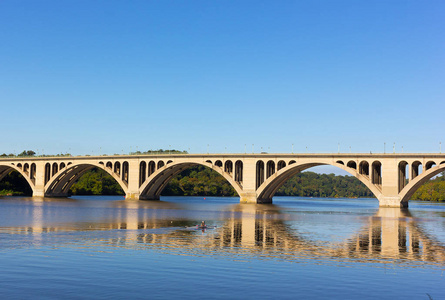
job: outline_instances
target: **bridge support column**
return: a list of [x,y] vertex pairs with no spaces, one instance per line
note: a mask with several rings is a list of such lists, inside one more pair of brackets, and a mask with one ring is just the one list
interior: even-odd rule
[[408,202],[402,202],[399,193],[399,168],[396,160],[388,160],[382,164],[381,170],[383,179],[381,186],[381,193],[378,197],[380,207],[408,207]]
[[35,184],[33,188],[33,192],[32,196],[35,197],[44,197],[45,195],[45,166],[44,162],[36,162]]
[[261,199],[257,198],[256,193],[242,193],[244,194],[240,195],[240,203],[244,203],[259,204],[268,204],[272,203],[272,199]]
[[126,192],[126,200],[138,200],[140,199],[139,188],[139,161],[134,159],[133,160],[129,160],[128,181],[128,188]]
[[383,196],[383,195],[378,198],[380,207],[390,207],[397,208],[408,207],[408,202],[402,202],[399,196]]
[[45,195],[44,189],[38,189],[36,188],[33,192],[32,197],[44,197]]
[[244,193],[240,195],[240,203],[250,203],[255,204],[257,203],[257,199],[256,194],[255,192],[251,193]]
[[136,193],[127,192],[125,198],[127,200],[140,200],[140,199],[139,195],[140,196],[138,192]]
[[244,166],[243,175],[243,193],[239,195],[240,197],[240,203],[249,203],[254,204],[261,203],[257,197],[256,190],[255,182],[256,176],[256,158],[245,158],[244,163],[243,161]]

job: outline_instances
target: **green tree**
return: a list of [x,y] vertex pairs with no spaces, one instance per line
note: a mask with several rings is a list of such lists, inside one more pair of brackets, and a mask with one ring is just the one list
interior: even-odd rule
[[34,151],[30,150],[25,150],[21,153],[17,155],[20,156],[34,156],[36,153]]
[[32,190],[29,184],[25,178],[18,172],[12,169],[0,182],[0,195],[17,195],[32,196]]

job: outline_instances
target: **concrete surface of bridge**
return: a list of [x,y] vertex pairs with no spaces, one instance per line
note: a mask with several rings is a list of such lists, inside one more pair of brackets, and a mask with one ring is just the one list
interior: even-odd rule
[[332,165],[344,170],[357,178],[371,190],[382,207],[408,207],[408,201],[414,192],[426,181],[445,170],[445,154],[176,154],[164,155],[137,155],[54,157],[17,157],[0,159],[0,180],[13,170],[17,171],[27,180],[35,197],[54,197],[67,196],[70,188],[84,173],[95,167],[102,169],[112,176],[120,185],[126,194],[126,199],[158,200],[162,191],[171,179],[185,169],[197,165],[203,165],[219,173],[231,184],[240,197],[240,203],[271,203],[275,193],[286,181],[296,174],[309,168],[321,165]]

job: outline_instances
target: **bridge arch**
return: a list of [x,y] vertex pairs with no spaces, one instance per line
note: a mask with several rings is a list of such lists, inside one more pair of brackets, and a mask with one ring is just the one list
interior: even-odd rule
[[[198,165],[201,165],[209,168],[215,171],[225,178],[238,194],[238,195],[242,195],[243,192],[241,184],[235,181],[233,177],[233,169],[230,167],[230,174],[222,168],[211,163],[200,161],[192,161],[188,162],[172,162],[160,168],[150,175],[144,183],[139,187],[139,199],[146,200],[159,200],[161,193],[172,178],[188,168]],[[242,174],[239,172],[237,179],[242,179]],[[237,165],[239,165],[240,171],[242,171],[242,163]],[[233,166],[232,162],[229,163]]]
[[256,163],[256,181],[255,186],[257,190],[264,182],[264,170],[265,168],[264,163],[262,160],[258,160]]
[[381,189],[382,183],[382,163],[379,161],[377,160],[372,163],[372,171],[371,175],[372,183],[380,187]]
[[145,181],[147,172],[147,163],[145,161],[141,161],[139,165],[139,187]]
[[226,162],[225,160],[224,168],[224,172],[226,172],[230,174],[233,172],[233,164],[231,160],[227,160]]
[[409,174],[409,163],[404,160],[402,161],[400,161],[398,165],[398,179],[399,177],[398,184],[399,192],[403,190],[407,183],[406,181],[407,174]]
[[235,182],[239,183],[237,184],[242,184],[243,180],[243,162],[241,160],[237,160],[235,164]]
[[30,173],[29,172],[29,164],[28,163],[24,163],[23,168],[23,172],[26,174]]
[[52,165],[52,176],[53,176],[58,173],[58,166],[57,162],[54,162]]
[[118,161],[114,163],[114,173],[118,174],[119,176],[121,172],[121,165],[119,161]]
[[435,176],[444,171],[445,171],[445,164],[442,163],[442,164],[431,167],[423,172],[422,173],[411,180],[409,182],[401,191],[399,195],[401,200],[401,203],[408,203],[409,200],[412,196],[417,190],[419,188],[430,179]]
[[357,163],[354,161],[350,161],[347,163],[347,167],[351,168],[355,170],[357,169]]
[[77,163],[72,163],[68,165],[63,169],[60,170],[46,182],[44,190],[47,197],[64,197],[68,195],[68,192],[72,185],[84,174],[88,171],[95,167],[103,170],[114,178],[125,192],[127,191],[127,184],[121,179],[120,172],[120,163],[116,161],[114,171],[110,168],[103,165],[104,164],[89,162],[87,163],[81,162]]
[[150,161],[148,164],[147,175],[148,177],[153,174],[156,170],[156,163],[154,161]]
[[367,176],[368,178],[369,174],[369,163],[366,161],[361,161],[359,165],[359,174],[364,175],[362,176]]
[[278,171],[283,168],[286,167],[286,162],[282,160],[280,160],[277,165],[277,171]]
[[128,184],[129,174],[129,163],[126,161],[125,160],[122,164],[122,171],[121,178],[125,184],[126,185]]
[[275,172],[275,162],[273,160],[269,160],[267,163],[266,168],[266,179],[273,175]]
[[428,161],[425,165],[426,170],[428,170],[437,165],[436,164],[434,161]]
[[423,167],[422,168],[422,163],[419,161],[414,161],[411,165],[411,179],[414,179],[421,174]]
[[381,193],[378,187],[371,183],[370,179],[366,176],[360,174],[355,170],[348,167],[343,164],[338,163],[316,162],[304,163],[299,163],[289,164],[288,166],[281,169],[268,178],[257,188],[256,195],[259,203],[270,203],[274,195],[282,185],[292,177],[301,172],[307,169],[318,166],[323,165],[331,165],[339,168],[346,171],[358,179],[378,198]]
[[34,193],[35,189],[35,165],[33,162],[29,173],[25,173],[17,164],[17,166],[13,164],[0,164],[0,181],[4,179],[12,170],[16,171],[25,178],[25,179],[29,185],[33,193]]

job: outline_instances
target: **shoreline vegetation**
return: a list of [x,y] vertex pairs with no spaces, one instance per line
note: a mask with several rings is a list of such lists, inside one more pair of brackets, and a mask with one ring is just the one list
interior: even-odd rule
[[[364,184],[352,176],[341,176],[333,174],[319,174],[309,171],[300,173],[290,179],[277,191],[276,196],[324,197],[337,198],[364,198],[375,197]],[[224,197],[237,196],[236,192],[226,180],[217,173],[203,166],[197,166],[188,169],[173,178],[163,191],[162,196],[217,196]],[[119,184],[111,176],[101,169],[94,168],[82,176],[70,189],[70,195],[125,195]],[[11,171],[0,183],[0,196],[32,196],[32,191],[25,179],[17,171]],[[445,202],[445,176],[443,174],[426,183],[417,190],[412,198],[416,200]]]
[[[277,191],[276,196],[324,197],[337,198],[365,198],[374,197],[370,190],[354,176],[344,176],[332,174],[319,174],[308,171],[297,174],[290,179]],[[181,172],[170,181],[162,193],[163,196],[237,196],[237,194],[231,185],[220,175],[216,172],[203,166],[195,166]],[[98,168],[93,168],[82,176],[70,189],[70,195],[124,195],[123,191],[117,182],[106,172]],[[440,175],[421,186],[413,195],[411,199],[426,201],[445,202],[445,171]],[[32,191],[26,180],[17,171],[11,171],[0,183],[0,196],[32,196]],[[162,153],[186,154],[186,151],[170,150],[160,150],[139,151],[131,153],[132,155]],[[33,156],[37,153],[31,150],[21,152],[18,156]],[[3,153],[2,157],[10,156]]]

